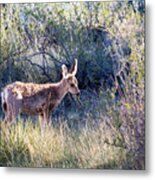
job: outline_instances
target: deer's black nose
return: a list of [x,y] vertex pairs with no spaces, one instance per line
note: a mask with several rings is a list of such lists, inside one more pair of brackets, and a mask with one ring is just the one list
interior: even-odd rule
[[80,90],[79,90],[76,95],[79,96],[80,94]]

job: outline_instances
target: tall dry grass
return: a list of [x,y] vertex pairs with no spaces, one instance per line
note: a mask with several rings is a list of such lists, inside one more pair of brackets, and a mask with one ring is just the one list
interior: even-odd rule
[[80,130],[71,130],[66,123],[62,123],[58,128],[50,127],[41,129],[39,125],[34,125],[28,120],[24,125],[21,118],[19,122],[12,126],[7,128],[2,125],[1,126],[0,157],[0,165],[3,166],[30,167],[44,167],[67,168],[113,168],[122,169],[125,164],[127,152],[126,148],[122,147],[113,143],[119,137],[119,133],[110,130],[110,128],[106,127],[104,121],[98,127],[94,128],[89,126],[85,127]]

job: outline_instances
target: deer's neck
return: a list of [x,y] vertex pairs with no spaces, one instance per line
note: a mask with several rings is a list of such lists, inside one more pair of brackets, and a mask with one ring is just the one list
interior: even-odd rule
[[65,95],[67,94],[68,90],[68,86],[66,80],[67,79],[63,79],[58,83],[57,88],[58,96],[59,100],[62,100]]

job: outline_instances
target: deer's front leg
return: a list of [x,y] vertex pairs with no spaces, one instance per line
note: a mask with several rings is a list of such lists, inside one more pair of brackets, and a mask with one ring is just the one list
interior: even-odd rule
[[50,125],[50,115],[48,110],[47,110],[43,112],[42,117],[42,127],[48,127],[46,126]]

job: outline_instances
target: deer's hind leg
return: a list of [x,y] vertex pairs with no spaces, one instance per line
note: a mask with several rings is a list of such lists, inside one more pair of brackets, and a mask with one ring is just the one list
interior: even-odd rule
[[2,106],[5,116],[4,120],[4,124],[8,124],[6,123],[11,121],[11,113],[9,109],[9,105],[5,102],[3,102]]
[[22,102],[23,101],[15,99],[13,102],[14,102],[13,106],[11,107],[13,107],[12,112],[12,118],[13,120],[17,119],[19,114],[20,114],[21,110]]
[[3,106],[5,116],[4,120],[4,124],[12,124],[13,120],[13,114],[11,106],[8,104],[4,103]]
[[14,99],[12,102],[13,103],[4,104],[4,107],[2,107],[6,109],[4,110],[5,116],[5,121],[4,119],[5,124],[9,123],[10,125],[15,121],[18,116],[20,109],[21,103],[18,101]]
[[5,115],[5,119],[4,120],[5,124],[7,123],[12,124],[12,123],[17,117],[19,113],[20,109],[22,106],[22,96],[20,92],[15,93],[14,94],[10,88],[6,88],[1,94],[2,100],[2,107]]

